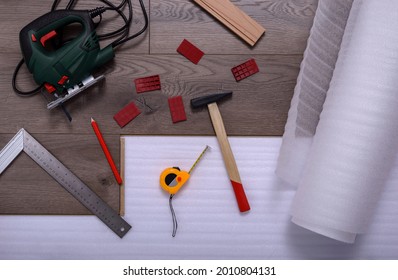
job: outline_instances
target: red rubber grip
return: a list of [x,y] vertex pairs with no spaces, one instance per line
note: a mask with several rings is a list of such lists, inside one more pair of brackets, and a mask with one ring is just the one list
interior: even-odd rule
[[236,198],[240,212],[245,212],[250,210],[250,206],[246,196],[245,193],[244,189],[241,183],[236,182],[231,180],[231,181]]

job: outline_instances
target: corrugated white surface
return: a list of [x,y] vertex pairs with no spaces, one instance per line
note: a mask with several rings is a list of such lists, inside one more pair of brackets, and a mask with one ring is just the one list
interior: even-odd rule
[[293,222],[306,228],[344,242],[353,243],[358,233],[365,233],[381,192],[398,152],[398,97],[397,93],[398,81],[398,34],[395,29],[398,24],[398,0],[359,0],[354,2],[343,0],[320,0],[301,70],[287,123],[277,171],[280,178],[299,187],[292,206]]
[[[290,207],[295,191],[287,186],[280,185],[274,174],[281,138],[236,137],[230,138],[241,175],[252,209],[249,213],[243,215],[238,212],[230,184],[228,180],[216,139],[212,137],[126,137],[126,219],[134,228],[121,240],[94,216],[0,216],[0,259],[7,259],[398,259],[398,164],[388,183],[370,227],[365,235],[360,235],[354,245],[348,245],[319,235],[299,227],[290,222]],[[168,195],[160,188],[158,180],[161,171],[166,167],[175,166],[188,169],[206,144],[212,147],[205,155],[194,171],[190,180],[175,197],[174,205],[179,223],[177,237],[171,238],[172,222],[168,206]]]

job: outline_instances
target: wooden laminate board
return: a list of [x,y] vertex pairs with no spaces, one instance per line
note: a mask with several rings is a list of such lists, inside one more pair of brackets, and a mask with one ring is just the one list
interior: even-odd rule
[[191,0],[171,0],[169,1],[152,1],[151,6],[152,19],[150,49],[153,54],[173,53],[175,43],[170,39],[171,35],[175,40],[180,42],[185,38],[199,45],[206,54],[295,54],[302,55],[305,48],[309,30],[311,27],[318,0],[264,0],[260,1],[244,0],[236,0],[230,1],[267,29],[265,33],[253,48],[246,43]]
[[[212,135],[214,134],[207,109],[192,110],[189,104],[190,98],[225,90],[233,90],[233,97],[219,105],[229,135],[282,135],[291,98],[299,69],[300,56],[289,56],[213,55],[204,57],[199,65],[195,65],[179,55],[140,55],[120,54],[105,70],[106,80],[98,86],[88,90],[65,105],[74,118],[71,124],[59,109],[49,111],[45,108],[46,100],[40,95],[29,98],[22,98],[12,93],[10,85],[6,84],[8,89],[2,97],[4,101],[0,103],[0,110],[3,116],[0,120],[0,133],[7,133],[18,124],[24,124],[30,132],[51,133],[90,133],[90,116],[94,117],[99,122],[103,133],[136,134]],[[131,101],[135,101],[143,113],[121,130],[111,117]],[[255,58],[260,69],[259,73],[237,83],[229,68],[252,57]],[[160,74],[162,90],[138,94],[135,91],[133,79],[151,74]],[[182,94],[188,121],[175,124],[172,123],[166,98]],[[14,64],[9,64],[7,72],[12,71]],[[143,105],[144,101],[150,108]]]
[[[89,212],[28,156],[22,152],[3,173],[0,178],[0,213],[7,214],[89,214]],[[119,210],[118,184],[116,182],[94,134],[70,134],[32,134],[39,142],[85,183],[117,211]],[[119,162],[118,148],[119,140],[117,135],[106,135],[105,139],[116,162]],[[14,136],[11,134],[0,134],[0,144],[2,148]]]
[[[191,110],[189,100],[194,97],[225,90],[233,90],[232,98],[219,105],[228,135],[282,135],[302,56],[316,7],[317,0],[298,0],[232,1],[268,30],[254,48],[250,47],[191,1],[187,0],[155,1],[145,0],[150,17],[150,27],[145,35],[119,48],[113,61],[98,70],[97,74],[106,74],[106,80],[70,101],[66,106],[74,120],[70,124],[59,109],[47,111],[46,100],[39,94],[30,98],[21,98],[12,91],[11,80],[15,65],[21,58],[18,37],[19,30],[30,21],[49,10],[52,1],[13,1],[5,0],[0,2],[0,112],[0,147],[4,146],[20,128],[24,128],[35,137],[61,161],[89,185],[115,209],[119,208],[119,190],[90,125],[90,118],[94,117],[99,124],[116,162],[119,163],[119,139],[122,134],[153,135],[214,135],[207,109]],[[15,162],[0,178],[0,214],[88,214],[86,210],[61,188],[43,171],[25,155],[21,155]],[[111,117],[130,101],[135,101],[142,113],[122,130]],[[185,37],[204,51],[205,55],[197,66],[193,64],[175,51]],[[231,73],[231,68],[253,57],[261,69],[259,73],[237,83]],[[188,121],[172,124],[166,98],[182,94]],[[160,91],[137,94],[134,87],[133,79],[157,74],[161,76],[162,87]],[[22,89],[31,89],[35,84],[24,66],[17,81]],[[99,33],[116,28],[122,24],[108,13]],[[132,33],[144,23],[136,0]],[[76,8],[92,8],[99,5],[97,0],[79,0]],[[67,1],[60,1],[60,7],[64,7]]]

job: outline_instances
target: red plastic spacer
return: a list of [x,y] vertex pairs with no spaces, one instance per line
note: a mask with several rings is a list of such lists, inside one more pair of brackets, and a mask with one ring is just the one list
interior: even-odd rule
[[125,125],[126,125],[141,113],[140,111],[136,106],[134,102],[131,102],[120,110],[117,114],[114,115],[114,119],[118,124],[122,129]]
[[178,97],[169,98],[168,100],[171,116],[173,123],[178,123],[176,122],[184,121],[187,119],[182,98],[181,96],[176,96]]
[[178,54],[179,53],[191,61],[192,63],[197,64],[203,56],[204,54],[205,53],[185,39],[184,39],[180,45],[177,49]]
[[139,93],[150,91],[159,90],[161,89],[160,79],[159,75],[156,75],[152,76],[135,79],[134,81],[136,89],[136,92]]
[[239,65],[232,68],[231,70],[237,82],[250,76],[260,71],[254,59],[251,59]]

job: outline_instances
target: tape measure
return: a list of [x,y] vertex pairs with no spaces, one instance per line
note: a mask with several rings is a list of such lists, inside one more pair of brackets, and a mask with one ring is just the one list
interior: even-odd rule
[[168,192],[168,193],[173,195],[176,194],[179,190],[186,182],[189,178],[191,174],[185,171],[181,171],[179,167],[172,167],[164,170],[161,174],[160,179],[160,183],[163,189]]
[[92,213],[98,217],[98,218],[121,238],[131,229],[131,226],[123,219],[103,200],[75,175],[57,159],[24,129],[21,129],[5,147],[0,151],[0,175],[4,170],[20,152],[24,151],[29,156],[52,177],[65,189],[71,194]]
[[173,167],[167,168],[161,173],[160,178],[160,184],[163,189],[170,194],[169,202],[170,210],[172,215],[173,225],[173,229],[172,236],[175,237],[178,225],[176,217],[172,203],[172,198],[181,188],[188,180],[192,171],[203,156],[209,147],[210,146],[206,146],[188,172],[187,171],[183,171],[178,167]]

